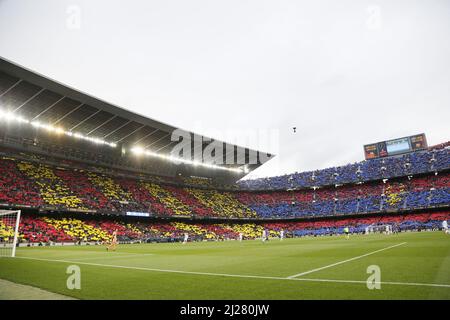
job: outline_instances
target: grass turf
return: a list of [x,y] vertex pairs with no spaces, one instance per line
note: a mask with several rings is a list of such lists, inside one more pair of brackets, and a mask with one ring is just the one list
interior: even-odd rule
[[[440,232],[420,232],[389,235],[352,236],[349,241],[342,236],[277,240],[262,243],[258,241],[187,243],[119,245],[117,252],[107,252],[103,246],[79,246],[18,248],[17,258],[0,258],[0,278],[81,299],[450,299],[450,237]],[[66,286],[68,265],[79,265],[81,269],[81,290],[69,290]],[[381,269],[381,290],[369,290],[365,282],[369,276],[366,271],[369,265],[378,265]],[[331,265],[380,250],[384,250],[307,274],[296,278],[301,280],[288,280],[289,276]],[[410,285],[414,283],[447,285],[443,287]],[[388,247],[407,242],[395,247]]]

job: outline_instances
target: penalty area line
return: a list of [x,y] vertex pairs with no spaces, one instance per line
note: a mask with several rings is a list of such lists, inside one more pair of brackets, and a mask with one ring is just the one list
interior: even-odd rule
[[328,265],[318,268],[307,271],[300,273],[287,277],[287,279],[292,279],[312,273],[326,269],[339,265],[359,259],[384,251],[390,249],[406,244],[408,242],[403,242],[398,244],[387,247],[377,250],[358,256],[348,259],[341,261]]
[[[297,278],[291,278],[271,276],[245,275],[202,272],[162,269],[128,266],[105,264],[87,262],[70,260],[61,260],[27,257],[16,257],[10,259],[21,259],[34,260],[48,262],[53,262],[75,264],[94,266],[109,268],[113,268],[133,270],[157,272],[172,273],[196,275],[209,276],[222,277],[239,278],[260,279],[272,280],[291,281],[315,282],[336,283],[359,284],[367,284],[367,281],[359,280],[350,280],[328,279]],[[386,281],[388,282],[376,282],[377,284],[388,285],[411,286],[440,287],[450,288],[450,284],[420,283],[392,282]]]

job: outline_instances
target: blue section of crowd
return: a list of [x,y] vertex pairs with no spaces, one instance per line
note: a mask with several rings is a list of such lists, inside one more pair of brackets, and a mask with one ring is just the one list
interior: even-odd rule
[[393,210],[405,210],[427,208],[450,203],[450,186],[445,188],[425,191],[413,191],[400,194],[395,202],[391,201],[382,195],[376,196],[373,195],[362,198],[305,202],[296,202],[288,203],[284,202],[272,204],[253,204],[249,207],[256,212],[261,217],[266,218],[279,217],[277,218],[330,216],[347,214],[348,215],[360,213],[381,212]]
[[291,188],[300,188],[360,182],[418,174],[440,171],[450,169],[450,148],[445,149],[420,151],[394,157],[373,159],[343,166],[313,171],[296,173],[280,176],[250,180],[239,181],[238,183],[241,189],[246,190],[285,190]]

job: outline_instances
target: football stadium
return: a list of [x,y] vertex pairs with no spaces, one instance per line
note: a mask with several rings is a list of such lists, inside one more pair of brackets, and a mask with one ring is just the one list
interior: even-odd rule
[[[444,225],[450,218],[450,142],[428,147],[425,134],[365,145],[365,161],[325,169],[260,179],[240,180],[248,173],[271,159],[272,155],[261,156],[261,152],[215,140],[217,154],[244,158],[239,163],[218,165],[186,160],[177,163],[169,152],[174,143],[171,137],[173,127],[139,115],[67,87],[6,60],[0,62],[0,93],[1,115],[0,138],[0,279],[3,289],[0,298],[122,299],[450,299],[450,235]],[[203,151],[210,145],[202,140],[199,146]],[[79,271],[82,278],[69,281]],[[188,148],[193,153],[196,146],[193,142]],[[252,154],[257,161],[250,164]]]
[[[161,310],[165,318],[252,318],[273,319],[290,306],[296,317],[303,316],[307,303],[330,303],[330,308],[313,304],[314,316],[385,314],[436,310],[448,315],[448,306],[418,306],[416,300],[450,301],[450,145],[448,126],[450,98],[450,13],[448,1],[373,2],[295,1],[288,0],[212,1],[59,1],[0,1],[0,304],[16,317],[57,315],[59,320],[72,312],[93,317],[83,306],[105,299],[94,307],[101,317],[121,311],[129,319],[140,303],[148,317]],[[409,305],[371,306],[358,314],[348,300],[408,300]],[[57,300],[35,306],[31,300]],[[67,305],[60,313],[54,307]]]

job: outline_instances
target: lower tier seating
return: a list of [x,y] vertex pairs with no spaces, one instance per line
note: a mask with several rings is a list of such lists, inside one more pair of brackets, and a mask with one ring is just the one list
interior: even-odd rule
[[[321,236],[339,234],[343,233],[344,227],[348,227],[352,233],[365,233],[366,227],[390,224],[395,231],[402,231],[428,229],[440,229],[443,220],[450,220],[450,211],[442,211],[442,212],[376,216],[357,218],[331,219],[310,221],[264,223],[202,223],[189,221],[179,222],[125,221],[121,219],[112,217],[107,219],[91,216],[84,218],[42,216],[25,214],[22,218],[20,224],[20,242],[38,243],[59,242],[76,242],[80,241],[97,242],[102,242],[111,240],[113,232],[117,232],[119,241],[139,241],[181,239],[187,233],[191,240],[217,240],[238,239],[241,233],[244,239],[253,239],[260,238],[264,229],[268,230],[271,237],[278,237],[283,229],[287,237],[310,236]],[[7,222],[0,219],[0,240],[10,239],[13,235],[13,229]]]

